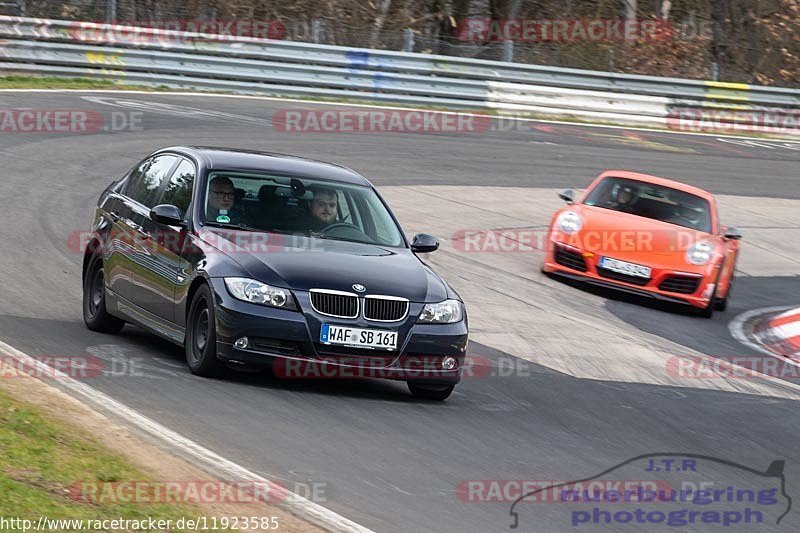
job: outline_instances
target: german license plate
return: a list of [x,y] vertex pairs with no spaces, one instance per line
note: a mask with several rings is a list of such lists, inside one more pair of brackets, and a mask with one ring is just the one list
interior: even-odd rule
[[600,263],[601,267],[618,273],[649,279],[651,276],[651,268],[607,257],[602,257]]
[[398,335],[397,331],[365,329],[339,326],[327,324],[323,324],[321,329],[320,338],[320,343],[331,345],[338,345],[364,348],[394,350],[397,348],[397,339]]

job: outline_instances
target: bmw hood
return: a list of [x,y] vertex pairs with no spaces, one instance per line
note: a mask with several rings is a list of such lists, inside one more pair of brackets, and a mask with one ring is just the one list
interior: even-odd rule
[[364,294],[396,296],[406,298],[413,302],[432,302],[446,299],[448,294],[447,288],[443,281],[429,269],[408,249],[325,239],[213,229],[215,245],[244,268],[250,277],[265,283],[301,291],[312,289],[329,289],[354,293],[353,284],[359,284],[365,286]]

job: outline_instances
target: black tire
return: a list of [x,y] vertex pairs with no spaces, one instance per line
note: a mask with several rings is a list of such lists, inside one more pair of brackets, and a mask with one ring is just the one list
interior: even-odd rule
[[83,282],[83,318],[88,329],[99,332],[108,333],[118,333],[125,325],[124,321],[108,313],[106,307],[106,297],[103,262],[100,256],[93,255],[86,270]]
[[186,326],[185,351],[187,364],[191,372],[197,375],[205,377],[217,377],[224,371],[224,364],[216,357],[216,331],[213,301],[210,289],[204,284],[198,288],[193,297],[187,319]]
[[407,385],[411,394],[416,398],[437,401],[444,401],[451,395],[455,387],[455,384],[443,385],[422,384],[409,381]]
[[721,276],[724,266],[724,261],[719,267],[719,273],[715,279],[715,283],[714,290],[709,300],[708,305],[704,308],[698,311],[698,316],[705,318],[712,318],[713,316],[714,310],[718,309],[717,304],[718,306],[716,295],[719,284],[719,280]]
[[733,277],[732,275],[729,285],[727,293],[725,297],[721,299],[716,299],[714,302],[714,310],[723,312],[726,311],[733,285]]
[[712,300],[706,307],[697,311],[697,316],[704,318],[712,318],[714,311],[714,304]]
[[706,307],[698,310],[697,315],[703,318],[712,318],[716,307],[716,297],[715,299],[716,291],[716,286]]

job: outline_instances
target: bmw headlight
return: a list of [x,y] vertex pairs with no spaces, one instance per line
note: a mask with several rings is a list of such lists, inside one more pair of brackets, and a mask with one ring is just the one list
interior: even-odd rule
[[459,322],[463,317],[463,305],[460,301],[450,299],[438,303],[426,304],[418,319],[418,322],[425,323],[430,323],[447,324]]
[[707,264],[713,257],[714,250],[714,246],[710,243],[706,241],[700,241],[693,244],[687,251],[686,258],[689,263],[700,266]]
[[566,211],[559,214],[556,221],[556,227],[561,231],[569,235],[571,235],[579,231],[582,227],[582,220],[580,216],[573,211]]
[[242,301],[290,310],[296,310],[294,300],[289,290],[270,286],[255,280],[244,278],[224,278],[225,284],[228,290],[232,296]]

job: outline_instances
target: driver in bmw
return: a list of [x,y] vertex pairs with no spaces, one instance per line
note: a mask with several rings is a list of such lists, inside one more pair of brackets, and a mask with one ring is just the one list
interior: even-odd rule
[[328,188],[320,188],[313,191],[314,195],[310,205],[310,212],[311,216],[310,227],[312,231],[318,232],[337,221],[338,211],[338,198],[335,190]]

